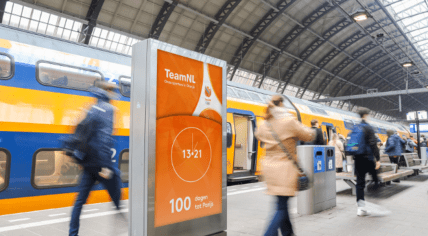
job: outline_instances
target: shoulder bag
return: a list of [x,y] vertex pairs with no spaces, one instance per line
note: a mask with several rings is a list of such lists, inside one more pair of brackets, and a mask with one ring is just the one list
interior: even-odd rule
[[286,155],[290,161],[292,161],[297,169],[300,176],[299,175],[298,182],[298,190],[301,191],[307,190],[310,189],[311,186],[309,178],[307,176],[304,171],[293,158],[286,147],[284,145],[279,138],[276,132],[274,131],[272,126],[270,122],[266,121],[266,122],[270,129],[270,131],[275,140],[277,141],[282,150]]

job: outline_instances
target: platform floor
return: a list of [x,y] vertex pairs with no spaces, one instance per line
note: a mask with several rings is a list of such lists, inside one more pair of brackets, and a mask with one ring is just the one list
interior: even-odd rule
[[[296,197],[291,199],[289,205],[295,232],[297,236],[346,236],[350,235],[367,236],[373,235],[378,236],[396,236],[400,235],[423,236],[428,235],[428,174],[422,174],[418,176],[410,177],[398,184],[394,183],[380,189],[377,193],[368,192],[365,200],[384,206],[393,213],[383,217],[356,217],[356,210],[355,197],[351,195],[351,189],[342,181],[337,181],[337,207],[311,216],[298,216],[297,211]],[[228,236],[262,236],[272,215],[274,204],[274,198],[264,194],[264,183],[252,183],[228,186]],[[71,208],[55,209],[28,213],[0,216],[0,236],[43,236],[48,235],[67,236]],[[80,236],[112,235],[117,236],[127,236],[127,222],[118,217],[110,202],[102,204],[85,205],[82,214]],[[124,212],[127,212],[127,201],[123,201]]]

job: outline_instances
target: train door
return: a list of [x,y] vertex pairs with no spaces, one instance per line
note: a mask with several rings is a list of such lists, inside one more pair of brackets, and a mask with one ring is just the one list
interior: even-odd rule
[[324,139],[326,144],[328,144],[332,139],[332,138],[334,131],[334,127],[333,125],[329,123],[325,123],[323,122],[321,126],[323,134]]
[[253,129],[252,120],[249,116],[234,115],[235,126],[236,138],[235,150],[234,167],[234,172],[239,171],[250,171],[252,167],[252,154],[254,153],[253,148],[254,134]]

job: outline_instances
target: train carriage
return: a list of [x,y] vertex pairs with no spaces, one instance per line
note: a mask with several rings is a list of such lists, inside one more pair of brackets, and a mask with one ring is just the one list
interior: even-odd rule
[[[114,126],[115,147],[111,151],[112,162],[116,162],[122,172],[124,200],[128,197],[129,135],[130,123],[131,56],[124,55],[39,34],[5,26],[0,26],[0,202],[1,206],[0,215],[71,206],[75,198],[81,169],[59,150],[59,138],[70,134],[83,115],[85,110],[96,102],[87,89],[98,80],[106,80],[119,85],[118,97],[111,102],[116,108]],[[227,90],[227,172],[229,181],[239,181],[257,178],[261,172],[261,164],[265,151],[261,143],[254,138],[254,132],[263,120],[266,101],[275,93],[229,82]],[[307,126],[313,118],[320,121],[326,140],[335,132],[346,135],[359,120],[356,114],[291,97],[285,97],[285,107]],[[401,134],[410,134],[399,125],[377,120],[372,121],[382,140],[386,140],[386,129],[395,129]],[[97,183],[87,202],[96,203],[109,201],[108,193]]]

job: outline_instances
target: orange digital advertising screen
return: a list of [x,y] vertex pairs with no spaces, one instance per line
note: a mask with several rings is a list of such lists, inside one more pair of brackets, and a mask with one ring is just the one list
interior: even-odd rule
[[157,64],[157,93],[156,136],[155,213],[155,227],[158,227],[216,214],[222,213],[222,118],[221,114],[222,102],[222,68],[206,63],[163,51],[158,49]]

